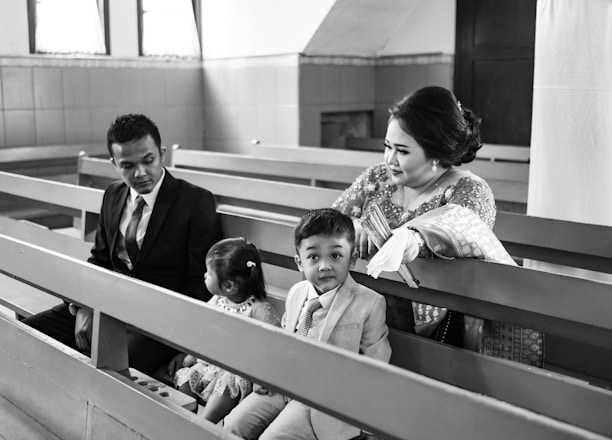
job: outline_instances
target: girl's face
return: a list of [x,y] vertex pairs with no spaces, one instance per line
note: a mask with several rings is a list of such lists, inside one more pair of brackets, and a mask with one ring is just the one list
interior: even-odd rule
[[207,262],[206,267],[207,269],[205,275],[205,285],[208,290],[212,295],[223,296],[227,296],[228,292],[219,284],[219,280],[216,271],[212,268],[211,268]]
[[385,140],[385,148],[384,159],[390,173],[392,180],[395,184],[412,188],[417,188],[428,183],[435,173],[432,170],[432,160],[427,158],[423,149],[412,136],[405,132],[401,127],[397,119],[393,118],[388,125]]

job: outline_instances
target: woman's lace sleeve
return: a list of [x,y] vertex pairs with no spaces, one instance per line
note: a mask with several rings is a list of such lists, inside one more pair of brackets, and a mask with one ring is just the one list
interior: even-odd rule
[[484,223],[492,229],[495,223],[496,209],[493,193],[486,181],[478,176],[473,177],[467,177],[460,179],[457,183],[451,196],[448,200],[448,203],[459,205],[468,208],[478,215]]
[[332,205],[332,207],[353,218],[360,218],[367,199],[367,193],[371,191],[375,181],[376,181],[376,175],[375,170],[382,165],[378,164],[365,170],[340,196]]

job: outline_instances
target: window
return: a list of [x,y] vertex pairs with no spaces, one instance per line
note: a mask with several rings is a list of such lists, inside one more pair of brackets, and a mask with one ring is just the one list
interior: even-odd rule
[[139,13],[140,53],[144,56],[160,56],[184,58],[201,58],[199,35],[196,23],[197,2],[190,0],[139,0]]
[[105,15],[106,2],[102,0],[98,4],[98,0],[29,0],[28,4],[30,27],[30,52],[35,53],[62,54],[107,54],[107,49],[101,16]]

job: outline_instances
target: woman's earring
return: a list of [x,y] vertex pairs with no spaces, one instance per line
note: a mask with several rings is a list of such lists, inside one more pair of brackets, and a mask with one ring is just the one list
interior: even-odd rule
[[437,160],[433,160],[432,163],[432,168],[431,168],[433,172],[436,172],[437,170],[437,166],[438,162]]

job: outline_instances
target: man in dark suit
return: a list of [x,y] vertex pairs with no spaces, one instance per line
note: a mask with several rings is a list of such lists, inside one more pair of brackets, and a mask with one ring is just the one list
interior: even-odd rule
[[[162,165],[165,152],[157,126],[147,116],[130,114],[117,117],[107,132],[107,144],[111,159],[122,180],[112,183],[105,191],[96,235],[89,262],[207,302],[211,296],[204,284],[205,256],[210,246],[222,238],[220,224],[213,195],[208,191],[172,176]],[[86,307],[64,304],[24,320],[24,322],[71,347],[86,352],[90,350],[93,316],[92,311]],[[176,355],[175,350],[132,329],[129,338],[129,362],[131,366],[150,375]]]

